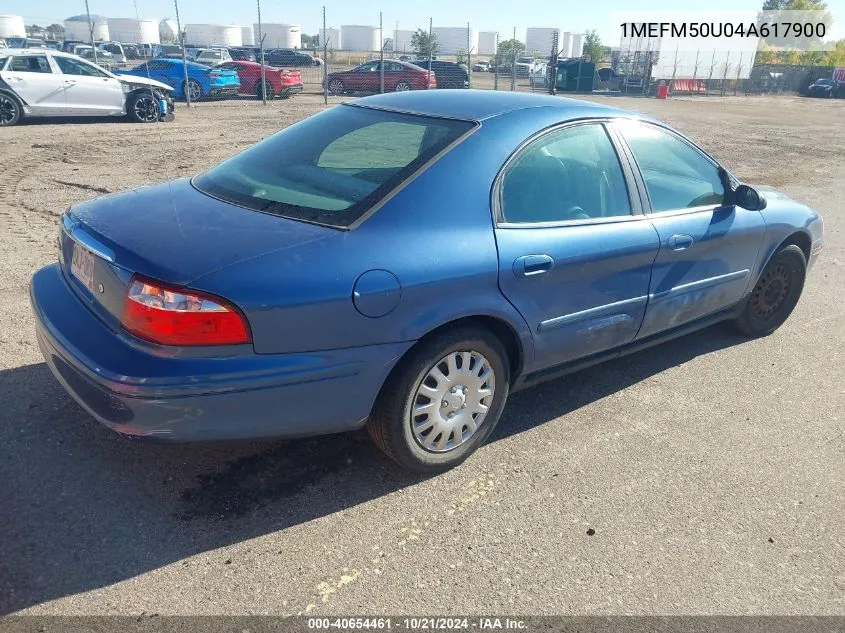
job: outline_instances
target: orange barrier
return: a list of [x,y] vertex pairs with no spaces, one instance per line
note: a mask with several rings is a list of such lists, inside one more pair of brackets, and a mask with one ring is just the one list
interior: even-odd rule
[[671,82],[671,88],[673,92],[700,93],[706,92],[706,85],[703,80],[683,79],[676,79]]

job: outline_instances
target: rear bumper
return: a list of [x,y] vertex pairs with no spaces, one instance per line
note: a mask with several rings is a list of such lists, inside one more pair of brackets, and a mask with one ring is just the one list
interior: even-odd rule
[[294,94],[298,94],[303,92],[304,88],[303,83],[293,84],[287,85],[282,87],[278,94],[282,96],[289,96]]
[[240,85],[226,85],[224,86],[211,86],[208,94],[212,96],[230,96],[237,95],[240,90]]
[[389,371],[412,343],[404,343],[300,354],[260,355],[247,351],[216,357],[177,354],[184,351],[151,346],[117,333],[100,321],[72,292],[57,264],[39,270],[32,279],[30,290],[39,346],[51,372],[76,401],[103,425],[122,434],[176,441],[202,441],[314,435],[352,430],[362,426]]

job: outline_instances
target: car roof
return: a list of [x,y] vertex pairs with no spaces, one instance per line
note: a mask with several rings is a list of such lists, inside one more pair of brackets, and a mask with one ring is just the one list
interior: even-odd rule
[[52,56],[62,57],[67,57],[76,58],[79,56],[49,48],[30,48],[20,49],[10,48],[0,50],[0,57],[15,55],[15,56],[19,56],[43,54],[48,51]]
[[541,108],[554,108],[560,110],[561,119],[589,117],[610,116],[630,117],[639,115],[617,108],[594,102],[561,97],[528,93],[482,90],[421,90],[393,93],[388,93],[357,99],[350,104],[430,116],[478,121],[522,110]]

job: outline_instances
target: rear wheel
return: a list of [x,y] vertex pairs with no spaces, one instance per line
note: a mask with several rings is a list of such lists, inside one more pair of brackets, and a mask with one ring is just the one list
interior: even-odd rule
[[411,84],[409,82],[405,81],[401,81],[396,84],[395,89],[396,92],[407,91],[411,90],[412,88]]
[[0,92],[0,126],[12,126],[19,122],[22,115],[22,108],[18,100],[9,94]]
[[772,257],[760,276],[742,313],[733,323],[740,332],[749,336],[765,336],[773,332],[785,322],[797,304],[802,292],[806,273],[806,259],[802,250],[797,245],[788,245],[778,250]]
[[148,92],[141,92],[129,97],[127,104],[127,114],[130,120],[139,123],[154,123],[158,121],[160,113],[158,99]]
[[333,79],[329,81],[328,90],[334,95],[340,95],[344,94],[345,90],[345,86],[343,81],[339,79]]
[[[268,101],[274,99],[274,94],[272,85],[268,81],[264,86],[264,95]],[[255,93],[258,99],[262,99],[262,82],[260,81],[256,84]]]
[[435,472],[445,470],[461,463],[487,439],[498,421],[508,396],[510,372],[507,356],[499,340],[488,330],[476,327],[460,327],[435,336],[419,344],[400,362],[384,385],[367,424],[368,430],[376,445],[392,459],[404,467],[421,472]]
[[192,79],[188,79],[187,83],[183,83],[184,93],[189,96],[191,101],[197,101],[201,99],[203,95],[203,90],[201,85],[196,80]]

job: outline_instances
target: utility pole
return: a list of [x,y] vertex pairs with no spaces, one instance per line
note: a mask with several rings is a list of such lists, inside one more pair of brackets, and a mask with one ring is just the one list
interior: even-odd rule
[[183,86],[183,90],[185,97],[187,107],[191,108],[191,98],[189,93],[188,72],[184,38],[184,34],[181,28],[180,16],[178,6],[178,0],[174,0],[175,11],[177,23],[177,29],[180,40],[183,65],[183,75],[184,79]]
[[428,62],[428,72],[427,89],[431,89],[431,63],[433,56],[433,43],[432,39],[433,23],[433,18],[430,17],[429,30],[429,38],[428,45],[429,51]]
[[98,65],[97,51],[94,38],[94,27],[91,18],[88,0],[85,0],[86,11],[88,22],[89,29],[89,33],[92,49],[93,49],[94,63]]
[[495,41],[494,70],[494,90],[498,90],[498,69],[500,62],[499,39],[499,34],[497,30]]
[[380,94],[384,94],[384,53],[385,43],[383,35],[383,16],[382,12],[379,12],[379,24],[380,46]]
[[323,37],[324,55],[323,74],[324,96],[324,104],[327,105],[328,103],[327,68],[328,62],[327,52],[328,48],[328,42],[326,26],[326,9],[324,4],[322,12],[323,24]]
[[516,79],[516,67],[517,49],[515,44],[516,40],[516,26],[513,29],[513,35],[512,42],[514,42],[514,45],[512,49],[511,82],[511,91],[515,91]]
[[266,95],[266,73],[264,55],[264,37],[262,31],[261,9],[260,4],[260,0],[257,0],[257,11],[259,34],[260,61],[261,67],[261,93],[262,103],[265,107],[267,102]]

